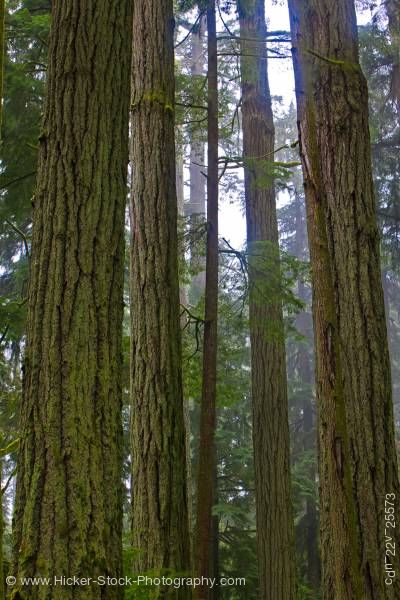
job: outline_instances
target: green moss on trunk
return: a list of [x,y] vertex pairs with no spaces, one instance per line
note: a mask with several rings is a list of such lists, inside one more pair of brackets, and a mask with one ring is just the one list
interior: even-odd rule
[[[132,85],[132,144],[133,178],[131,208],[132,237],[131,264],[131,323],[132,327],[131,374],[132,421],[131,428],[132,454],[132,522],[133,544],[137,554],[134,564],[134,572],[187,572],[191,566],[186,482],[186,461],[181,362],[180,322],[177,247],[177,205],[175,175],[174,111],[165,109],[165,104],[172,104],[174,96],[173,21],[172,0],[135,0],[134,5],[133,26],[136,33],[133,42]],[[188,598],[188,589],[171,589],[156,591],[156,597]],[[150,96],[161,101],[146,101]]]
[[122,490],[121,391],[121,337],[123,302],[124,223],[126,187],[131,21],[131,0],[93,1],[66,0],[54,3],[49,54],[48,85],[34,210],[29,304],[21,418],[21,430],[14,523],[14,570],[18,579],[12,598],[46,599],[99,598],[118,599],[122,592],[115,587],[20,586],[21,576],[117,576],[121,569]]
[[[313,286],[313,312],[315,332],[319,449],[320,506],[323,598],[327,600],[354,600],[393,599],[400,596],[400,579],[396,578],[392,585],[385,585],[385,493],[400,495],[394,434],[390,373],[383,298],[380,273],[379,239],[376,223],[368,125],[368,98],[366,82],[359,66],[356,17],[353,0],[307,0],[289,0],[298,113],[300,145],[304,177]],[[400,568],[398,556],[393,562],[397,572]]]

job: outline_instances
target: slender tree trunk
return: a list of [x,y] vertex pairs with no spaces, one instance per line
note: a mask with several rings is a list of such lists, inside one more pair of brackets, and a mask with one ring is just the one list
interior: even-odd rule
[[[189,200],[186,206],[186,213],[189,218],[189,227],[193,230],[201,224],[206,215],[206,179],[204,175],[205,147],[204,140],[200,138],[204,133],[197,128],[191,131],[189,176],[190,176],[190,193]],[[205,58],[205,43],[206,17],[204,13],[200,18],[197,26],[191,37],[192,42],[191,51],[191,73],[199,88],[204,80]],[[193,276],[189,292],[191,303],[196,304],[205,289],[205,261],[203,256],[199,255],[198,244],[193,244],[191,250],[191,268],[199,273]]]
[[[199,139],[201,132],[198,130],[193,134],[190,143],[190,163],[189,167],[190,183],[190,195],[187,207],[188,216],[197,214],[205,217],[206,208],[205,204],[206,200],[206,180],[204,176],[205,145],[204,140]],[[200,17],[197,27],[191,36],[192,43],[191,48],[191,75],[195,79],[197,84],[201,85],[204,79],[205,59],[205,44],[206,16],[205,14]]]
[[[202,132],[198,129],[192,132],[190,143],[190,163],[189,167],[190,185],[190,192],[189,201],[186,208],[189,216],[196,215],[200,215],[205,219],[206,207],[206,179],[204,175],[205,145],[204,140],[200,139]],[[205,73],[204,72],[206,61],[205,44],[206,16],[204,13],[200,18],[197,26],[191,36],[192,43],[191,48],[191,75],[196,80],[196,84],[201,85],[204,80]]]
[[385,0],[384,3],[386,12],[388,19],[388,27],[391,43],[392,54],[391,77],[391,94],[392,98],[396,104],[398,111],[400,115],[400,0]]
[[[209,0],[207,11],[208,41],[208,157],[207,180],[207,238],[204,341],[203,350],[203,374],[200,425],[200,438],[197,495],[196,546],[196,575],[203,577],[210,576],[212,553],[212,514],[215,468],[215,446],[216,404],[218,290],[218,99],[217,54],[215,0]],[[199,600],[207,600],[209,596],[207,586],[199,586],[196,590],[195,597]]]
[[[206,219],[206,179],[204,174],[205,148],[204,140],[200,139],[204,134],[203,130],[195,129],[189,131],[190,137],[190,163],[189,167],[190,189],[189,201],[185,204],[185,214],[188,218],[188,226],[193,233]],[[201,85],[205,79],[205,73],[206,53],[205,48],[206,14],[201,14],[198,24],[191,35],[191,73],[197,84]],[[204,292],[205,286],[205,259],[199,250],[199,242],[194,234],[194,240],[190,247],[190,268],[195,272],[187,289],[186,298],[186,304],[196,305]],[[186,411],[185,416],[187,427],[187,451],[189,498],[189,520],[191,533],[195,526],[192,508],[193,503],[192,492],[192,466],[190,450],[190,404],[193,400],[189,398],[184,400]],[[195,536],[191,536],[193,546]]]
[[178,216],[182,217],[184,214],[184,160],[182,154],[176,151],[176,186],[177,204]]
[[243,146],[245,161],[245,186],[250,296],[249,300],[252,373],[253,428],[257,522],[257,537],[260,586],[260,594],[263,600],[291,600],[295,598],[295,563],[290,478],[290,459],[285,349],[280,281],[278,232],[273,177],[265,178],[266,161],[274,161],[274,127],[267,71],[265,11],[263,0],[238,0],[241,43],[242,110],[243,126]]
[[[190,410],[189,399],[183,398],[184,421],[185,431],[186,470],[187,480],[187,503],[189,531],[190,545],[190,556],[193,555],[192,545],[193,539],[192,533],[193,527],[192,494],[192,475],[191,452],[191,431]],[[178,217],[183,218],[184,214],[184,160],[182,155],[177,152],[176,161],[176,183],[177,197]],[[188,306],[188,295],[186,286],[182,284],[179,289],[180,303],[180,309],[184,306]],[[181,258],[181,260],[185,260],[185,251],[183,239],[178,247],[178,254]],[[181,320],[180,318],[181,329],[184,328],[187,322],[187,315],[181,311]],[[178,234],[181,232],[178,226]]]
[[395,494],[397,511],[400,494],[394,436],[389,357],[387,347],[384,305],[380,275],[379,239],[376,222],[371,166],[366,82],[359,66],[355,10],[353,0],[289,0],[298,111],[300,146],[304,177],[313,284],[313,309],[316,355],[317,401],[318,408],[321,545],[323,572],[323,595],[326,600],[368,600],[400,597],[398,576],[392,583],[385,570],[385,557],[399,573],[398,559],[385,555],[385,494]]
[[121,571],[122,495],[121,377],[124,250],[124,217],[126,190],[130,47],[131,27],[131,4],[129,0],[66,1],[53,3],[53,9],[44,125],[40,141],[39,168],[34,206],[30,285],[14,525],[14,568],[18,583],[13,589],[13,599],[114,599],[122,597],[118,587],[22,586],[20,577],[67,575],[81,577],[118,576]]
[[[188,520],[185,439],[183,403],[179,298],[177,224],[177,202],[175,172],[174,108],[173,0],[135,0],[134,6],[133,28],[136,33],[133,46],[132,81],[132,143],[133,179],[131,209],[132,245],[131,256],[131,316],[132,332],[131,365],[132,431],[132,519],[133,545],[139,551],[134,566],[136,572],[169,570],[182,573],[190,568],[190,546]],[[186,587],[178,591],[171,588],[159,591],[160,597],[188,598]]]
[[[298,284],[298,298],[305,303],[305,308],[298,316],[296,320],[296,328],[306,339],[308,343],[300,343],[298,349],[297,366],[298,376],[305,389],[302,408],[303,412],[303,446],[305,453],[316,453],[316,426],[313,407],[313,388],[315,383],[313,373],[313,362],[309,347],[313,336],[312,325],[312,316],[307,309],[309,299],[306,286],[303,280],[299,279]],[[306,539],[305,543],[307,564],[306,569],[307,583],[316,594],[320,588],[320,574],[321,570],[319,550],[318,522],[317,511],[317,497],[308,497],[306,501],[305,530]],[[296,197],[296,255],[299,260],[303,261],[308,259],[307,233],[305,219],[303,212],[303,198]],[[316,484],[317,476],[314,462],[310,461],[308,472],[309,480]]]
[[[302,410],[303,410],[303,421],[304,451],[308,453],[312,452],[316,452],[315,443],[315,437],[316,433],[313,413],[312,394],[313,379],[312,364],[307,345],[303,343],[299,346],[298,365],[298,374],[302,384],[306,387],[307,391],[304,395]],[[318,548],[318,532],[317,505],[315,497],[309,497],[306,501],[305,530],[306,539],[305,543],[307,562],[307,581],[310,587],[316,592],[320,589],[320,562]],[[311,314],[302,311],[297,320],[297,327],[300,333],[310,339],[311,327]],[[316,482],[316,472],[314,464],[311,461],[308,470],[308,476],[311,482]],[[300,300],[306,301],[306,296],[305,287],[303,282],[299,282],[298,289],[298,296]]]

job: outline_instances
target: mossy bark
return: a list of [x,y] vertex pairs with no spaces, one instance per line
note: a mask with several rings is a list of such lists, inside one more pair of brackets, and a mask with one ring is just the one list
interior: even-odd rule
[[[208,128],[207,161],[207,235],[206,258],[205,313],[203,350],[202,393],[200,415],[199,450],[197,488],[196,549],[196,576],[209,577],[213,569],[212,561],[215,550],[213,539],[214,531],[212,513],[216,484],[216,457],[215,442],[216,408],[218,291],[218,194],[219,190],[218,169],[218,91],[216,19],[216,0],[209,0],[207,7],[208,51]],[[210,597],[210,589],[204,584],[195,589],[195,599],[206,600]]]
[[[319,440],[320,507],[323,597],[327,599],[370,600],[400,597],[398,576],[391,585],[385,585],[385,493],[396,494],[397,507],[400,496],[394,435],[390,372],[380,271],[379,238],[376,223],[369,140],[367,86],[359,65],[357,42],[357,27],[353,0],[318,0],[289,0],[300,140],[307,208],[308,231],[312,270]],[[400,569],[398,557],[392,560],[397,573]]]
[[260,596],[265,600],[293,600],[295,596],[294,536],[291,501],[289,433],[285,354],[279,258],[278,231],[274,185],[271,166],[274,159],[274,127],[267,69],[265,10],[263,0],[237,0],[240,23],[243,147],[245,166],[245,188],[249,274],[249,298],[252,380],[253,431],[257,524],[258,562],[260,581]]
[[[175,173],[174,108],[173,0],[136,0],[134,4],[133,26],[135,31],[132,70],[132,138],[131,155],[133,166],[133,177],[131,207],[132,238],[131,255],[131,323],[132,327],[131,372],[132,422],[131,429],[132,453],[132,522],[133,544],[138,553],[134,566],[135,572],[187,572],[190,567],[190,548],[187,497],[186,458],[182,382],[178,268],[177,205]],[[160,590],[159,597],[187,598],[187,590]]]
[[121,569],[122,490],[121,388],[124,239],[124,218],[128,153],[129,79],[131,24],[130,0],[94,1],[64,0],[53,5],[46,102],[43,129],[40,139],[39,167],[34,205],[29,300],[14,523],[14,572],[18,579],[12,593],[12,599],[117,599],[122,593],[117,587],[83,586],[20,586],[21,576],[119,576]]

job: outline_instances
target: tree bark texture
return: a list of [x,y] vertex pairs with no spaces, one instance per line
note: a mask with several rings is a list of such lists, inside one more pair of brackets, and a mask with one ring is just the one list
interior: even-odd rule
[[[133,545],[138,552],[134,567],[135,572],[186,572],[190,566],[184,413],[183,407],[178,266],[177,209],[175,170],[174,105],[173,0],[137,0],[134,4],[133,25],[134,29],[132,75],[132,138],[131,155],[133,166],[131,210],[132,243],[131,250],[131,314],[132,336],[131,348],[132,448],[132,521]],[[160,590],[160,597],[187,598],[187,590]]]
[[280,282],[278,231],[274,185],[270,166],[274,159],[274,127],[267,69],[265,10],[263,0],[237,0],[240,22],[243,141],[245,168],[245,188],[249,274],[249,301],[252,377],[253,432],[257,525],[258,562],[260,581],[260,596],[265,600],[291,600],[295,598],[295,579],[294,536],[291,501],[289,432],[284,333]]
[[[214,498],[214,484],[216,455],[215,449],[216,403],[218,289],[218,89],[217,64],[216,11],[215,0],[209,0],[207,11],[208,43],[208,135],[207,188],[207,239],[206,262],[205,313],[203,353],[203,370],[202,393],[200,416],[199,455],[197,489],[196,550],[196,574],[201,577],[210,577],[212,566],[213,531],[212,520],[212,509]],[[200,600],[208,600],[209,592],[206,586],[199,586],[195,592],[195,599]]]
[[14,523],[14,570],[18,579],[13,591],[13,599],[117,599],[122,593],[115,587],[34,586],[30,588],[19,586],[21,576],[117,576],[121,573],[122,480],[121,381],[124,248],[124,219],[128,154],[129,72],[131,49],[131,4],[129,0],[66,1],[53,3],[53,9],[44,125],[40,140],[39,166],[34,204],[29,301]]
[[[371,170],[367,86],[359,65],[355,11],[353,0],[289,0],[301,156],[303,168],[312,272],[319,444],[320,514],[321,525],[322,583],[324,599],[363,600],[400,597],[398,577],[391,585],[385,585],[385,494],[396,494],[397,507],[400,494],[394,437],[390,368],[387,344],[384,305],[380,276],[379,244]],[[392,563],[399,570],[398,556]]]

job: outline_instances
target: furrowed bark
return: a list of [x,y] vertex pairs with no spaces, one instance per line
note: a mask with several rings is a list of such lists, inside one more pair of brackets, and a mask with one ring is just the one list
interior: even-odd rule
[[[363,600],[395,598],[400,597],[399,578],[389,581],[385,568],[385,494],[395,494],[397,508],[400,494],[394,436],[390,370],[380,269],[379,240],[375,213],[368,125],[368,98],[366,82],[359,65],[356,20],[353,0],[318,0],[289,0],[301,153],[306,197],[309,241],[312,270],[319,440],[319,457],[322,581],[324,599]],[[392,560],[393,570],[398,571],[399,563],[397,557]]]
[[[131,316],[132,338],[131,346],[132,452],[132,522],[133,544],[138,553],[134,563],[134,572],[185,573],[190,567],[190,548],[188,519],[185,438],[181,362],[180,311],[178,269],[177,204],[175,172],[174,106],[173,0],[137,0],[134,4],[133,26],[134,30],[132,74],[132,147],[133,179],[131,205],[132,244],[131,248]],[[188,589],[158,589],[156,597],[188,598]]]
[[263,0],[237,0],[240,24],[243,139],[248,256],[249,266],[249,300],[252,378],[253,434],[255,473],[258,561],[261,597],[265,600],[295,600],[295,575],[294,536],[291,501],[289,429],[284,335],[279,257],[278,230],[273,179],[271,165],[274,159],[274,127],[267,69],[265,10]]
[[93,1],[66,0],[53,5],[45,113],[40,145],[37,185],[34,201],[30,285],[14,523],[14,572],[18,580],[13,589],[13,599],[118,599],[122,591],[112,586],[21,586],[21,577],[66,575],[80,577],[119,576],[121,572],[122,496],[121,382],[124,249],[124,219],[128,154],[129,70],[131,47],[131,2],[127,0]]

